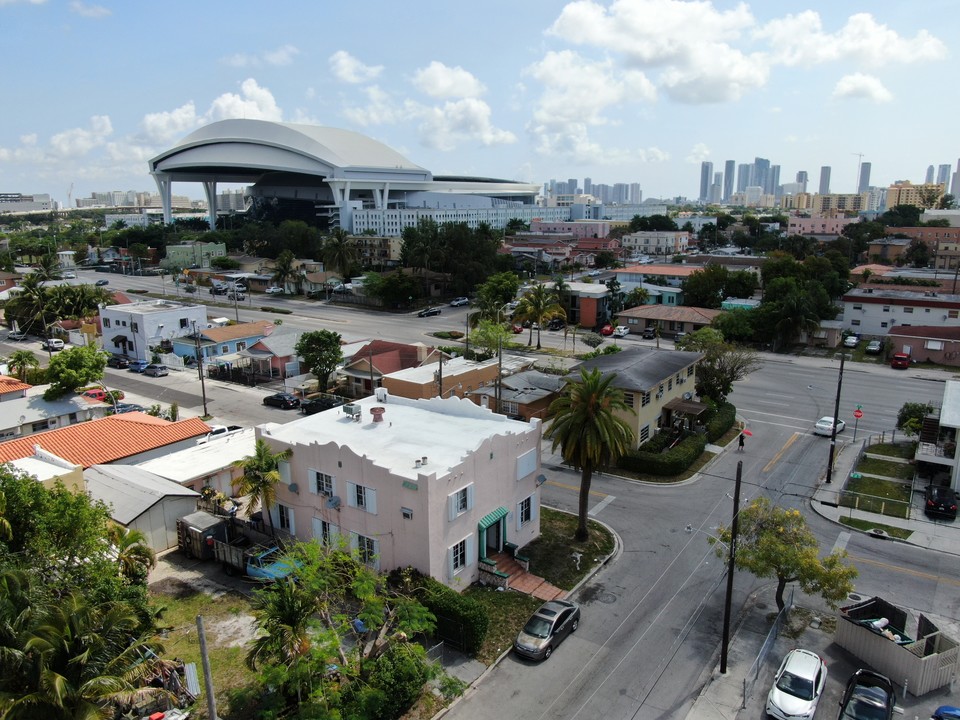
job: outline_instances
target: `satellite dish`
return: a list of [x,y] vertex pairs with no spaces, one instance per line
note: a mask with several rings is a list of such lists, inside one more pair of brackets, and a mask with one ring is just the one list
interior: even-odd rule
[[326,502],[326,507],[333,509],[337,509],[340,507],[341,501],[338,496],[333,496],[328,498]]
[[686,400],[691,400],[692,398],[692,393],[688,391],[683,394],[683,399]]

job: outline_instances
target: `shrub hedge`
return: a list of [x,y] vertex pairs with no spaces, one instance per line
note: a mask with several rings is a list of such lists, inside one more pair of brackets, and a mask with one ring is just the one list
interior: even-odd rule
[[679,474],[695,462],[704,451],[707,440],[706,436],[702,434],[691,434],[668,450],[660,452],[645,451],[640,449],[622,457],[618,464],[621,468],[635,472],[661,476],[671,476]]
[[707,437],[710,442],[714,442],[723,436],[736,422],[736,407],[729,403],[724,403],[715,410],[712,418],[707,421]]
[[423,575],[413,568],[395,569],[389,576],[389,583],[410,593],[436,616],[436,636],[446,641],[459,645],[464,652],[473,655],[479,651],[488,631],[489,617],[483,605],[473,599],[460,594],[431,577]]

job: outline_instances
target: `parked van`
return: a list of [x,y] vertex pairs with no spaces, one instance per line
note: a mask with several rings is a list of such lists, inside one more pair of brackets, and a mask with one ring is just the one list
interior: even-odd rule
[[45,349],[52,351],[59,351],[64,349],[64,343],[62,339],[52,338],[45,341]]

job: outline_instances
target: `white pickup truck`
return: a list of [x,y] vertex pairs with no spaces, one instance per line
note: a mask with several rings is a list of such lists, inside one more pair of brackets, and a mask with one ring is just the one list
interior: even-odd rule
[[197,444],[204,444],[212,440],[223,438],[236,434],[244,429],[242,426],[236,425],[211,425],[211,431],[197,441]]

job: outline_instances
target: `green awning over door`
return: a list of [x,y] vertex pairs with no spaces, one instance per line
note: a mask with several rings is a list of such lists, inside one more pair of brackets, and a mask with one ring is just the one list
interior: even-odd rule
[[479,522],[479,527],[481,530],[485,530],[493,525],[508,515],[508,510],[502,506],[492,512],[484,516]]

